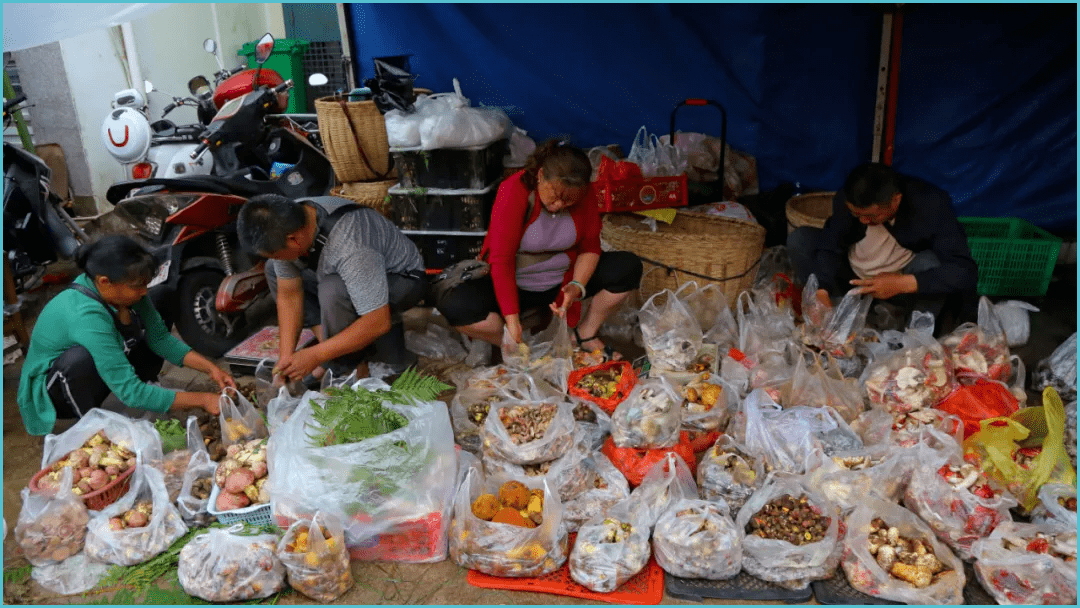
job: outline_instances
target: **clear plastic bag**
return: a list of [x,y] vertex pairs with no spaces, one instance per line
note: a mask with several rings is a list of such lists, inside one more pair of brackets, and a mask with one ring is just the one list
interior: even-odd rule
[[587,521],[607,511],[607,509],[629,497],[630,491],[627,480],[605,455],[599,452],[593,452],[584,462],[591,476],[584,491],[564,504],[563,520],[569,532],[575,532]]
[[574,404],[573,412],[575,420],[575,426],[577,430],[583,432],[587,438],[589,449],[592,453],[600,449],[611,430],[611,417],[601,408],[597,404],[571,396],[571,400]]
[[943,337],[940,342],[947,356],[951,359],[955,373],[959,375],[969,375],[986,377],[1000,381],[1007,381],[1011,376],[1010,353],[1004,332],[988,299],[984,295],[980,300],[980,318],[985,325],[969,323],[962,324],[949,334]]
[[[435,513],[444,513],[452,500],[457,462],[449,416],[445,403],[434,401],[405,405],[385,404],[409,420],[405,427],[358,442],[322,447],[312,447],[307,424],[313,423],[311,402],[327,396],[308,392],[292,416],[268,442],[269,485],[276,515],[295,518],[311,517],[318,510],[338,518],[344,524],[346,543],[350,548],[361,545],[402,522],[418,520]],[[384,391],[388,386],[380,381],[365,379],[355,386]],[[296,505],[293,513],[284,512],[280,503],[283,498]],[[443,559],[445,555],[432,556],[432,560]]]
[[727,427],[730,417],[739,407],[739,394],[737,389],[727,384],[722,379],[710,377],[706,379],[699,378],[684,385],[681,392],[685,399],[682,404],[682,428],[704,431],[722,430]]
[[587,436],[581,431],[575,431],[573,446],[560,457],[551,461],[534,465],[520,465],[507,462],[497,458],[487,457],[483,459],[484,471],[487,476],[500,475],[517,479],[524,478],[542,478],[546,480],[549,487],[553,489],[564,503],[584,491],[591,480],[590,472],[584,461],[588,457],[590,449]]
[[802,405],[816,407],[830,406],[839,413],[846,422],[854,421],[865,409],[860,388],[856,380],[844,377],[836,365],[823,366],[820,359],[812,353],[804,352],[803,356],[799,357],[793,374],[791,383],[784,400],[787,405]]
[[588,521],[581,527],[569,558],[569,568],[571,579],[593,591],[605,593],[614,591],[644,568],[648,562],[651,553],[649,543],[650,527],[625,501],[611,507],[607,512]]
[[863,385],[871,404],[883,406],[893,414],[897,425],[903,425],[907,417],[916,412],[932,408],[946,398],[956,387],[952,361],[948,358],[940,345],[929,336],[910,330],[905,337],[911,341],[909,346],[890,355],[868,367]]
[[424,332],[414,331],[405,332],[406,348],[417,355],[433,359],[457,362],[464,360],[468,353],[458,340],[457,333],[450,330],[436,323],[429,323],[426,327]]
[[804,323],[801,328],[801,336],[802,342],[839,359],[846,359],[855,356],[855,339],[866,324],[867,315],[873,298],[868,295],[860,295],[854,290],[849,291],[835,307],[822,304],[817,298],[818,284],[817,277],[811,273],[802,293]]
[[989,535],[996,526],[1012,519],[1009,509],[1016,506],[1016,501],[1005,492],[989,482],[972,466],[970,472],[965,468],[959,447],[954,444],[938,451],[924,443],[917,445],[915,459],[918,464],[914,468],[911,480],[904,493],[903,504],[931,527],[937,536],[964,560],[972,559],[972,546],[976,541]]
[[41,566],[34,566],[31,573],[31,578],[45,589],[63,595],[73,595],[86,592],[96,587],[101,579],[108,573],[112,566],[95,561],[87,557],[85,553],[80,553],[62,562]]
[[45,468],[62,459],[70,452],[79,448],[95,434],[102,431],[113,444],[122,446],[134,452],[139,464],[161,461],[163,457],[160,436],[149,421],[135,421],[120,414],[99,408],[93,408],[68,430],[59,435],[50,434],[45,436],[41,468]]
[[702,343],[702,332],[692,314],[671,290],[663,290],[649,298],[639,311],[640,326],[644,340],[646,353],[651,364],[655,368],[679,371],[687,370],[698,354]]
[[[266,423],[270,434],[274,433],[292,414],[306,390],[303,385],[297,386],[293,383],[276,382],[272,372],[273,361],[264,358],[258,365],[255,373],[260,403],[266,403]],[[332,372],[327,371],[323,381],[329,381],[332,376]],[[292,396],[295,389],[297,396]]]
[[[909,604],[965,604],[962,590],[965,584],[964,564],[942,543],[937,540],[929,527],[914,514],[893,502],[867,496],[855,509],[847,520],[842,567],[852,587],[871,596]],[[896,549],[892,543],[875,540],[873,556],[871,550],[870,534],[875,534],[881,523],[887,524],[888,534],[892,534],[892,527],[897,530],[896,538],[919,542],[924,553],[916,558],[914,546],[907,553]],[[901,548],[913,544],[897,541]],[[910,578],[913,582],[898,578],[897,574]],[[889,565],[889,572],[883,565]]]
[[793,363],[797,347],[795,341],[796,329],[793,312],[789,306],[777,304],[777,296],[771,288],[756,288],[751,291],[745,291],[739,294],[736,304],[736,314],[739,330],[739,340],[738,349],[744,354],[760,364],[771,358]]
[[627,503],[636,518],[640,516],[645,524],[651,528],[663,512],[674,502],[684,498],[697,498],[698,491],[693,474],[681,457],[673,453],[669,453],[661,460],[656,462],[649,470],[640,484],[631,493]]
[[902,451],[883,444],[855,450],[835,453],[825,460],[824,465],[811,473],[810,483],[839,508],[841,512],[846,514],[859,505],[867,497],[873,494],[895,503],[899,502],[910,476],[911,458],[906,458]]
[[[85,545],[86,554],[94,560],[124,566],[129,566],[145,562],[168,549],[174,541],[187,533],[188,529],[176,508],[169,499],[164,479],[160,472],[150,467],[140,467],[134,472],[130,490],[116,502],[103,509],[90,520]],[[144,514],[145,525],[140,527],[128,526],[136,522],[129,518],[132,512]],[[152,510],[147,514],[145,508],[149,505]]]
[[818,492],[807,487],[796,477],[772,474],[739,511],[735,521],[737,529],[744,529],[769,501],[788,495],[796,499],[805,496],[810,509],[820,517],[827,517],[829,522],[821,540],[799,545],[783,540],[759,537],[755,534],[748,534],[744,537],[742,567],[747,573],[758,578],[792,589],[805,589],[812,580],[822,580],[832,576],[840,560],[842,549],[839,532],[840,517],[835,505]]
[[986,538],[978,542],[973,548],[975,575],[980,584],[1000,604],[1052,604],[1075,605],[1077,600],[1076,533],[1075,519],[1070,530],[1042,524],[1027,524],[1015,522],[1004,522]]
[[837,428],[833,418],[822,418],[811,408],[794,408],[785,411],[769,397],[763,389],[755,389],[743,402],[742,407],[729,425],[728,432],[737,441],[744,445],[749,454],[763,461],[766,472],[776,470],[799,474],[812,469],[818,464],[823,456],[823,447],[817,435]]
[[712,580],[725,580],[736,576],[742,569],[742,547],[744,534],[741,529],[736,527],[726,502],[721,499],[715,502],[697,499],[683,499],[671,506],[657,521],[653,534],[652,545],[657,562],[663,570],[676,577]]
[[453,519],[450,529],[449,553],[452,559],[460,566],[496,576],[513,577],[537,577],[554,571],[565,563],[568,550],[568,540],[565,528],[562,524],[562,505],[543,479],[517,479],[530,489],[542,489],[544,494],[541,524],[534,528],[524,528],[510,524],[486,521],[473,514],[472,505],[483,493],[498,495],[499,488],[508,478],[498,476],[485,478],[479,468],[471,468],[456,493]]
[[[481,430],[481,444],[484,455],[500,459],[515,464],[537,464],[554,460],[567,452],[573,443],[574,420],[571,403],[559,400],[537,400],[533,401],[508,401],[492,406]],[[505,415],[511,429],[502,421]]]
[[304,595],[318,602],[329,603],[340,597],[352,587],[354,582],[350,567],[350,558],[345,546],[343,526],[336,518],[318,511],[311,520],[300,520],[292,524],[278,543],[275,552],[285,568],[289,585]]
[[484,424],[492,406],[510,400],[522,400],[533,394],[532,384],[527,377],[515,375],[512,382],[498,388],[467,388],[458,390],[451,402],[450,411],[456,443],[464,449],[479,456],[481,448],[480,429]]
[[1041,391],[1048,386],[1056,389],[1063,402],[1075,401],[1077,397],[1077,333],[1075,332],[1056,348],[1049,357],[1040,361],[1035,368],[1032,390]]
[[737,513],[750,497],[763,483],[765,476],[763,460],[751,455],[729,435],[722,435],[712,447],[707,450],[697,468],[697,483],[702,498],[706,500],[724,500],[733,512]]
[[1061,483],[1047,483],[1040,488],[1038,492],[1039,505],[1031,512],[1031,522],[1038,524],[1046,523],[1062,526],[1075,526],[1077,520],[1076,507],[1077,490],[1075,486]]
[[243,535],[245,525],[236,524],[228,528],[214,528],[203,534],[194,537],[179,553],[178,577],[184,592],[213,603],[224,603],[269,597],[285,587],[285,567],[275,554],[278,537],[272,534]]
[[[252,439],[268,437],[269,433],[263,418],[246,397],[236,390],[226,386],[221,393],[219,400],[219,419],[222,431],[222,442],[226,447]],[[230,391],[235,395],[235,399],[229,395]]]
[[725,295],[720,286],[712,283],[700,288],[695,281],[690,281],[680,286],[675,295],[682,300],[697,322],[699,327],[705,332],[702,342],[718,344],[718,352],[725,353],[738,342],[738,327]]
[[[177,508],[184,522],[190,526],[200,527],[209,525],[214,522],[216,518],[208,512],[209,497],[213,487],[213,478],[218,465],[211,461],[208,453],[204,450],[199,450],[193,454],[188,464],[180,493],[177,499]],[[195,494],[197,488],[199,496]],[[202,494],[207,495],[203,499]]]
[[612,415],[612,437],[616,446],[648,449],[674,446],[678,441],[682,420],[681,395],[663,378],[649,378],[638,383],[627,398],[619,404]]
[[442,93],[428,96],[429,100],[444,99],[445,103],[434,105],[422,119],[419,126],[420,145],[423,150],[484,146],[500,139],[506,139],[512,126],[511,121],[504,111],[496,107],[470,107],[470,101],[461,95],[459,90],[455,93]]
[[89,518],[88,512],[82,500],[71,493],[73,470],[68,466],[61,474],[59,489],[52,495],[32,493],[25,487],[21,492],[22,506],[14,532],[14,538],[31,564],[36,567],[58,564],[74,556],[83,550]]

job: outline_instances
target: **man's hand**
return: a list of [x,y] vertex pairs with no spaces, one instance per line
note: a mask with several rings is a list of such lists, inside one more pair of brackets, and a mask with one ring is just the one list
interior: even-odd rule
[[849,282],[858,287],[854,292],[861,295],[866,293],[877,299],[887,300],[897,295],[917,292],[918,287],[916,278],[912,275],[896,273],[883,273],[867,279],[854,279]]
[[277,374],[294,381],[301,380],[324,362],[315,351],[313,347],[308,347],[295,352],[290,356],[280,360],[275,368]]

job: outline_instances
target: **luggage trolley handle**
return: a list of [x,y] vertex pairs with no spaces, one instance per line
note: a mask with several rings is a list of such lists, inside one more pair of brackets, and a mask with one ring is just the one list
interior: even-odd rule
[[697,98],[691,98],[679,102],[672,111],[670,122],[670,144],[675,145],[675,116],[678,109],[684,105],[697,106],[713,105],[720,110],[722,119],[721,128],[721,138],[719,170],[720,180],[722,184],[724,183],[726,138],[727,122],[726,110],[721,104],[713,100]]

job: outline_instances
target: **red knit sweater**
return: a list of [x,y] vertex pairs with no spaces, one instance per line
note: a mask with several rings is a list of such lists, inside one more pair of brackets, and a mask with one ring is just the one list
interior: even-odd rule
[[[529,190],[520,179],[525,171],[519,171],[503,181],[499,188],[494,202],[489,229],[482,248],[481,257],[489,262],[496,296],[502,316],[520,313],[516,280],[516,257],[524,231],[544,211],[538,196],[530,217],[526,220],[525,215],[528,208]],[[584,198],[569,210],[577,231],[577,238],[573,246],[564,252],[570,257],[570,267],[563,279],[563,286],[573,279],[573,267],[579,253],[600,253],[600,235],[601,221],[592,185]],[[570,326],[576,326],[580,313],[580,302],[575,302],[568,311],[567,319]]]

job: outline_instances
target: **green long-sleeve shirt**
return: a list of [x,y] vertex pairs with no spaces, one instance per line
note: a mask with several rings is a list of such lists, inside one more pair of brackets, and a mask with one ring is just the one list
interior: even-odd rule
[[[58,294],[44,307],[35,324],[23,367],[18,392],[18,402],[26,430],[33,435],[44,435],[51,432],[56,419],[56,411],[47,392],[47,371],[54,361],[72,346],[81,345],[91,353],[98,374],[109,388],[125,405],[160,412],[168,411],[175,399],[175,392],[164,388],[150,385],[140,380],[124,353],[123,339],[116,328],[112,316],[101,303],[73,289],[66,289]],[[148,297],[144,297],[132,307],[143,321],[149,346],[157,354],[179,367],[191,348],[170,334]],[[76,277],[75,282],[96,291],[94,284],[86,274]]]

